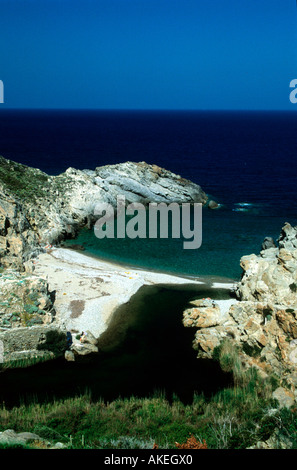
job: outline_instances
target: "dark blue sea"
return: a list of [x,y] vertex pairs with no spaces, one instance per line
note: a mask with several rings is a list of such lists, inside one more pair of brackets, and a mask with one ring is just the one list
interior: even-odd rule
[[183,250],[181,240],[98,240],[91,231],[83,231],[75,243],[83,243],[87,252],[111,260],[152,269],[196,276],[202,275],[219,276],[238,279],[241,275],[240,260],[241,256],[259,252],[265,235],[277,239],[285,222],[297,225],[296,179],[297,173],[297,114],[293,112],[230,112],[162,111],[74,111],[34,110],[28,111],[0,110],[0,154],[9,159],[38,168],[53,175],[63,172],[70,166],[81,169],[93,169],[98,166],[129,161],[143,161],[166,168],[200,185],[205,192],[223,206],[218,210],[203,209],[202,246],[197,250]]

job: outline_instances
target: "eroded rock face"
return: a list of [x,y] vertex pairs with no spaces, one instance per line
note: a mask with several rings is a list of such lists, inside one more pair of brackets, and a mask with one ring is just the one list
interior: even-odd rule
[[278,247],[272,247],[261,251],[259,256],[254,255],[245,256],[241,258],[241,266],[243,270],[243,275],[236,292],[239,299],[244,300],[267,302],[290,306],[297,304],[297,227],[293,228],[290,224],[286,223],[282,230],[279,240]]
[[165,169],[161,168],[156,165],[149,165],[144,162],[136,163],[129,162],[121,164],[104,166],[96,168],[95,173],[95,183],[109,193],[111,199],[111,203],[115,203],[116,196],[120,194],[125,196],[128,203],[135,202],[149,203],[150,202],[163,202],[167,203],[176,202],[180,203],[185,202],[200,202],[205,204],[207,200],[207,196],[199,186]]
[[22,206],[12,195],[8,195],[0,180],[0,262],[3,267],[11,267],[17,269],[22,269],[22,263],[32,251],[33,247],[38,245],[38,237],[36,232],[26,217],[26,212]]
[[48,288],[48,285],[45,279],[23,273],[22,274],[11,270],[7,270],[0,274],[0,290],[1,294],[0,303],[0,328],[13,328],[25,326],[30,326],[48,324],[52,323],[54,319],[55,311]]
[[66,333],[62,331],[54,325],[55,311],[47,281],[36,276],[9,270],[7,270],[0,274],[0,330],[1,352],[1,362],[7,363],[8,362],[36,358],[54,358],[63,355],[67,346],[66,341]]
[[215,302],[208,299],[199,299],[189,304],[194,306],[189,308],[184,311],[184,316],[183,320],[184,326],[190,326],[200,328],[207,328],[216,326],[224,323],[224,316],[221,311],[219,307]]
[[197,351],[200,358],[212,358],[216,347],[221,345],[226,338],[234,343],[238,348],[242,363],[247,367],[255,366],[263,377],[272,374],[277,375],[286,388],[276,393],[275,397],[285,396],[290,398],[285,402],[291,404],[297,397],[297,290],[295,286],[297,279],[297,227],[293,228],[288,222],[283,228],[278,242],[278,246],[274,247],[270,245],[258,255],[245,256],[240,260],[243,271],[242,279],[237,285],[235,291],[237,298],[228,310],[223,315],[218,305],[210,300],[198,299],[194,306],[184,311],[183,321],[184,325],[197,328],[193,345]]
[[46,244],[57,244],[63,239],[75,237],[82,226],[86,226],[90,228],[95,221],[94,210],[97,203],[106,202],[116,207],[117,196],[125,196],[127,204],[134,202],[145,204],[151,202],[206,203],[208,197],[199,186],[171,172],[154,165],[149,165],[144,162],[136,163],[132,162],[98,167],[93,171],[70,168],[63,174],[56,176],[50,176],[37,169],[31,168],[0,157],[0,266],[23,269],[23,263],[44,250]]
[[22,360],[23,361],[34,359],[52,359],[63,356],[67,348],[66,337],[66,331],[65,333],[53,325],[44,326],[23,327],[0,331],[0,339],[3,344],[4,355],[3,360],[4,364]]

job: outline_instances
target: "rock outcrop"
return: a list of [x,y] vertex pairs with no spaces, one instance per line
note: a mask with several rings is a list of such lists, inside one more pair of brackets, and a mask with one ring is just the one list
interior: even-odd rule
[[7,270],[0,274],[0,326],[1,356],[1,362],[7,364],[13,361],[20,361],[36,359],[53,358],[63,355],[66,347],[66,334],[54,325],[55,315],[55,311],[52,297],[49,291],[47,281],[40,277],[34,275]]
[[50,176],[37,169],[26,166],[0,157],[0,266],[22,269],[24,263],[42,251],[46,245],[59,243],[63,239],[75,237],[81,227],[86,226],[90,228],[95,221],[94,209],[97,203],[106,202],[116,207],[117,196],[124,196],[127,204],[135,202],[146,204],[151,202],[206,203],[208,197],[199,186],[165,169],[142,162],[138,163],[130,162],[99,167],[94,170],[77,170],[71,167],[64,173],[57,176]]
[[23,263],[28,260],[31,256],[34,256],[35,247],[39,247],[39,241],[36,228],[30,224],[29,220],[26,215],[26,211],[22,205],[8,190],[3,187],[0,179],[0,266],[18,269],[23,269]]
[[67,447],[66,445],[60,442],[54,444],[47,440],[46,440],[35,433],[29,432],[20,432],[18,433],[12,429],[8,429],[0,433],[0,446],[3,448],[20,448],[24,446],[28,448],[36,449],[62,449]]
[[243,270],[243,275],[237,289],[237,295],[240,300],[249,301],[256,301],[289,306],[295,305],[297,300],[297,228],[293,228],[290,224],[286,223],[281,232],[278,242],[278,247],[272,247],[262,250],[259,256],[253,255],[241,257],[241,266]]
[[51,295],[48,289],[48,285],[46,280],[42,278],[33,275],[7,270],[0,274],[0,290],[1,294],[0,303],[0,328],[13,328],[25,326],[44,325],[52,323],[54,319],[55,313]]
[[197,351],[200,358],[213,358],[215,350],[226,340],[231,341],[238,349],[238,353],[244,368],[255,367],[263,377],[273,374],[279,378],[281,387],[276,390],[274,396],[280,401],[291,404],[297,399],[297,228],[286,223],[281,232],[278,242],[278,246],[272,246],[271,242],[258,256],[254,254],[241,257],[242,277],[235,289],[236,298],[227,312],[222,313],[218,305],[214,302],[198,299],[194,305],[184,311],[183,324],[197,329],[193,345]]
[[74,361],[78,357],[89,355],[94,353],[98,353],[98,349],[97,345],[98,341],[91,332],[87,330],[80,335],[73,337],[73,342],[69,350],[65,356],[66,360],[70,361]]
[[220,206],[216,201],[212,200],[210,200],[208,204],[208,208],[211,209],[218,209]]

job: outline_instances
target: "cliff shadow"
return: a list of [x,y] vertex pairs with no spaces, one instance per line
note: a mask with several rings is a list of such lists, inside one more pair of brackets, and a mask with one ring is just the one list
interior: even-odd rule
[[87,362],[70,363],[62,359],[34,366],[24,370],[20,369],[8,371],[0,375],[0,398],[6,402],[15,401],[19,396],[24,402],[33,398],[37,401],[50,401],[54,398],[75,396],[86,392],[90,393],[93,399],[113,400],[119,397],[149,397],[160,391],[170,402],[175,394],[183,403],[192,403],[194,393],[203,393],[207,398],[223,388],[233,385],[232,376],[223,372],[215,361],[197,359],[197,353],[192,346],[196,328],[185,328],[182,323],[182,313],[192,299],[197,297],[228,298],[226,290],[211,289],[205,284],[198,286],[190,283],[186,285],[167,285],[143,286],[128,302],[117,309],[108,328],[98,341],[99,353]]

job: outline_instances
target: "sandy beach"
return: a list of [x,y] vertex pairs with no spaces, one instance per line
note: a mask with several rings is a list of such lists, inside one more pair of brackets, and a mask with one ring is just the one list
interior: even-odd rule
[[[128,302],[133,295],[144,285],[195,285],[203,287],[207,285],[205,280],[190,279],[185,277],[176,276],[169,274],[130,268],[94,258],[73,250],[62,248],[52,248],[49,252],[39,255],[35,262],[35,274],[48,280],[50,291],[55,293],[56,321],[62,327],[70,331],[79,333],[88,330],[97,338],[106,330],[115,311],[122,305]],[[233,283],[223,283],[213,282],[209,287],[215,289],[224,289],[229,290],[233,287]],[[235,300],[231,299],[216,300],[222,310],[228,309]]]

